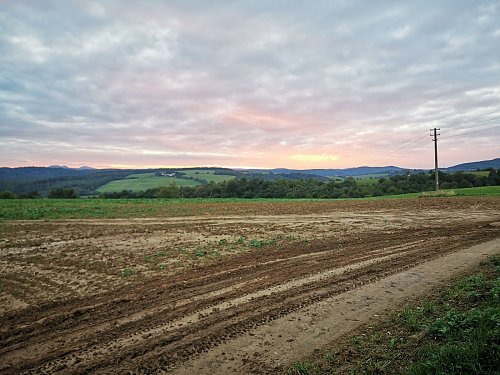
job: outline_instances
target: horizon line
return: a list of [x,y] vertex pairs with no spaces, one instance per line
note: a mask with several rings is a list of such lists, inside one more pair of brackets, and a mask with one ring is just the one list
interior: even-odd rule
[[[402,167],[395,165],[372,166],[366,165],[338,168],[340,167],[322,168],[301,168],[279,167],[265,167],[243,166],[222,166],[218,165],[180,166],[129,166],[125,165],[97,166],[95,167],[90,165],[70,166],[64,165],[53,164],[49,165],[38,165],[16,166],[0,166],[0,168],[45,168],[78,169],[111,170],[138,170],[167,169],[196,169],[200,168],[207,169],[213,168],[222,169],[245,170],[271,170],[282,169],[302,171],[313,170],[321,170],[336,169],[341,170],[359,168],[384,168],[393,167],[405,170],[431,170],[435,167],[424,167],[416,168]],[[492,161],[500,158],[500,157],[491,159],[476,161],[472,161],[460,163],[449,166],[442,166],[438,169],[444,169],[453,167],[457,165],[479,162]]]

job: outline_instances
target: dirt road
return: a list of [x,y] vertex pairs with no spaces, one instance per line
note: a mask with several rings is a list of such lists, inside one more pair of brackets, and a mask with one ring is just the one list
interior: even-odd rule
[[[137,221],[90,221],[16,222],[2,223],[3,242],[0,251],[2,314],[0,318],[0,373],[55,373],[156,373],[160,372],[199,373],[221,372],[270,371],[292,359],[282,354],[277,348],[292,348],[289,353],[300,354],[321,344],[322,331],[335,336],[333,321],[326,319],[354,293],[364,291],[367,301],[378,300],[390,293],[375,286],[387,277],[405,278],[404,272],[418,265],[434,270],[453,264],[458,267],[462,258],[480,259],[486,253],[498,253],[498,240],[487,250],[467,251],[470,247],[500,238],[500,199],[421,200],[407,204],[382,201],[347,211],[340,202],[320,211],[274,215],[270,210],[260,215],[237,215],[233,212],[222,216],[171,218]],[[359,304],[343,311],[345,319],[358,319]],[[122,277],[124,264],[131,270],[131,277]],[[406,296],[405,288],[394,287],[395,294]]]

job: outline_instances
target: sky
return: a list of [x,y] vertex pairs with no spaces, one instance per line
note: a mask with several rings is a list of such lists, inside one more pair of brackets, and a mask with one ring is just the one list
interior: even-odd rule
[[265,168],[283,167],[300,169],[395,165],[408,168],[434,168],[434,145],[428,129],[439,128],[438,144],[440,166],[500,157],[500,1],[441,0],[437,1],[331,0],[327,1],[221,0],[144,1],[0,0],[0,166],[86,165],[98,168],[219,166]]

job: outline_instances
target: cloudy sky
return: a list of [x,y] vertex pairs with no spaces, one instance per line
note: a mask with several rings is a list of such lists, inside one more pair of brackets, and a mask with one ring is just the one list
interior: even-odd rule
[[433,168],[433,145],[428,129],[439,127],[440,163],[444,166],[470,161],[500,157],[500,2],[463,0],[413,1],[273,1],[193,0],[159,1],[0,0],[0,166],[17,166],[63,164],[70,166],[119,167],[192,166],[335,168],[369,165],[395,165],[412,168]]

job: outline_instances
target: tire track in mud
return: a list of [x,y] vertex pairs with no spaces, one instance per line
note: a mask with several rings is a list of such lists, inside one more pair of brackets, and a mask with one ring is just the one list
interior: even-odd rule
[[[399,257],[387,257],[387,262],[373,262],[369,267],[351,267],[356,271],[343,273],[322,283],[316,283],[299,288],[293,288],[284,293],[269,295],[244,305],[237,306],[222,316],[214,316],[203,322],[196,323],[189,328],[185,334],[180,332],[170,337],[163,337],[162,340],[151,343],[142,343],[139,351],[124,353],[122,358],[126,362],[126,358],[139,358],[119,366],[116,362],[112,367],[104,368],[104,372],[109,371],[113,368],[124,370],[137,367],[139,373],[151,373],[160,370],[174,369],[176,365],[204,352],[210,348],[226,340],[240,335],[257,326],[268,323],[287,314],[340,293],[346,292],[366,283],[370,283],[388,275],[407,269],[437,256],[435,252],[436,248],[432,247],[427,252],[417,255],[417,251],[412,252],[414,256],[409,258]],[[452,251],[462,247],[462,244],[447,250]],[[409,251],[402,255],[410,255]],[[145,353],[138,357],[140,352]],[[93,371],[99,370],[94,367]]]
[[[307,249],[301,248],[267,254],[256,260],[254,254],[247,254],[200,269],[197,277],[193,278],[193,271],[178,276],[168,285],[164,285],[164,280],[154,280],[140,286],[116,292],[114,300],[105,302],[112,294],[103,295],[100,301],[81,299],[74,300],[66,306],[62,303],[30,309],[21,317],[13,315],[2,320],[1,339],[0,349],[1,371],[54,372],[107,372],[114,370],[148,372],[175,367],[176,364],[196,355],[221,342],[283,315],[347,290],[454,250],[498,236],[498,229],[475,225],[455,225],[449,228],[422,228],[410,234],[405,231],[352,236],[343,240],[329,240],[311,244]],[[349,250],[337,250],[341,246]]]
[[[313,271],[303,266],[307,263],[301,263],[301,273],[292,275],[297,277],[305,274],[319,272],[317,266],[328,260],[330,266],[340,266],[360,257],[367,257],[374,256],[380,249],[371,250],[364,248],[353,248],[348,251],[341,250],[350,241],[366,242],[367,238],[357,236],[343,240],[321,242],[317,245],[306,247],[298,246],[290,251],[277,251],[271,254],[263,253],[240,256],[235,262],[228,262],[209,267],[205,267],[199,270],[195,269],[172,279],[169,285],[164,285],[161,292],[158,287],[160,283],[156,280],[149,284],[140,285],[134,290],[119,290],[112,293],[107,293],[99,298],[93,297],[95,304],[89,304],[90,299],[78,299],[46,304],[38,307],[28,309],[20,314],[6,314],[4,321],[14,320],[17,326],[23,327],[23,323],[33,324],[33,315],[37,315],[37,323],[47,325],[61,324],[73,315],[81,316],[92,313],[93,317],[105,305],[114,305],[119,306],[126,302],[130,302],[135,293],[143,292],[145,287],[144,296],[150,299],[163,295],[167,295],[170,302],[175,304],[179,296],[184,299],[196,298],[217,288],[219,284],[233,286],[245,279],[249,281],[255,280],[256,272],[267,277],[270,267],[264,268],[275,263],[282,263],[280,267],[286,267],[288,263],[302,258],[305,262],[316,263]],[[141,301],[136,299],[136,310],[143,311]],[[389,241],[385,238],[371,239],[372,243]],[[387,247],[381,251],[387,252],[391,247]],[[125,295],[117,299],[116,295]],[[281,280],[275,280],[277,284]]]
[[[346,267],[342,267],[304,278],[290,281],[286,283],[229,300],[221,302],[213,306],[194,312],[179,319],[169,321],[149,329],[142,330],[129,336],[120,338],[113,341],[107,348],[106,352],[119,352],[128,347],[139,344],[145,341],[150,341],[152,337],[156,340],[164,340],[173,331],[180,330],[183,326],[196,324],[198,326],[205,324],[203,320],[212,315],[231,308],[238,308],[241,304],[246,304],[258,299],[267,299],[273,294],[286,292],[293,288],[298,288],[306,285],[321,282],[333,276],[337,276],[347,271],[352,271],[367,267],[371,265],[395,258],[393,254],[374,259],[360,262],[352,264]],[[92,362],[99,362],[99,357],[102,357],[101,348],[96,347],[73,356],[71,362],[66,365],[73,367],[77,364],[84,364],[86,358],[92,358]],[[397,254],[397,256],[410,255],[410,250]],[[221,293],[211,293],[207,296]],[[154,314],[158,314],[161,311],[155,311]]]
[[[274,270],[262,267],[281,262],[281,267],[287,267],[286,263],[298,259],[311,258],[310,262],[313,267],[313,272],[302,264],[300,266],[303,275],[320,271],[318,263],[324,264],[325,260],[329,262],[328,267],[338,267],[367,258],[376,256],[381,250],[367,250],[361,249],[361,253],[353,249],[346,255],[332,263],[332,256],[338,255],[334,250],[318,251],[313,248],[311,253],[296,256],[288,258],[280,258],[263,262],[258,265],[254,264],[247,265],[247,261],[237,266],[218,273],[204,275],[192,278],[188,282],[184,279],[172,282],[173,286],[162,291],[169,297],[169,304],[155,309],[150,309],[147,315],[140,300],[135,300],[137,313],[132,313],[126,318],[121,318],[122,312],[120,308],[123,304],[134,301],[133,299],[125,297],[95,304],[72,309],[68,306],[63,313],[57,313],[59,305],[40,307],[46,317],[38,317],[37,324],[41,327],[48,327],[57,325],[62,333],[65,324],[73,325],[72,318],[77,317],[81,320],[85,319],[87,326],[92,324],[91,318],[97,320],[99,312],[103,311],[108,314],[110,310],[115,312],[116,317],[109,315],[107,321],[112,322],[114,326],[122,321],[129,322],[133,320],[133,316],[137,315],[142,318],[153,313],[164,313],[173,307],[177,309],[189,303],[211,296],[226,294],[225,298],[231,297],[230,292],[246,284],[259,283],[260,287],[270,287],[283,281],[274,277],[271,284],[268,275]],[[30,332],[34,333],[31,317],[36,314],[29,310],[24,325],[22,317],[15,316],[18,332],[24,340]],[[381,251],[386,254],[394,248],[396,252],[400,246],[387,247]],[[259,277],[256,276],[255,269],[252,274],[248,269],[259,267]],[[11,331],[10,337],[11,341],[15,336],[11,328],[7,326]],[[221,280],[217,279],[222,275],[231,276]],[[219,284],[224,287],[212,292]],[[291,276],[297,277],[301,275],[298,271]],[[154,297],[151,294],[147,296],[149,302]],[[248,290],[253,290],[256,286],[251,286]],[[29,332],[24,326],[29,324]],[[291,277],[288,274],[280,276]],[[414,243],[420,243],[420,239]],[[243,277],[247,281],[242,281]],[[161,300],[157,303],[165,302]],[[40,331],[35,332],[40,335]]]

